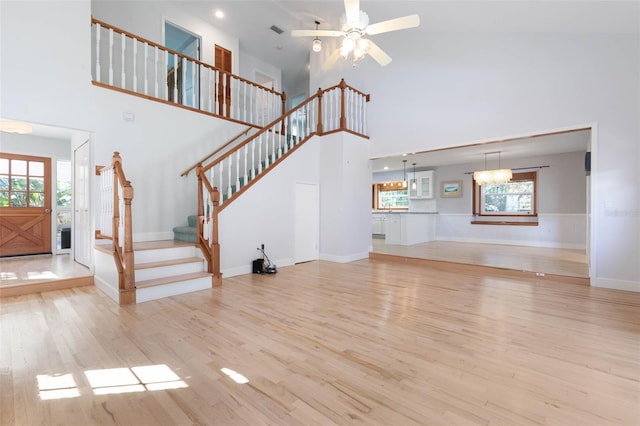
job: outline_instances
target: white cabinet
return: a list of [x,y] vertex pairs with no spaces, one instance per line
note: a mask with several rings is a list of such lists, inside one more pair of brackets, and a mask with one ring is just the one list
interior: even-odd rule
[[373,215],[372,226],[372,234],[383,235],[385,235],[385,229],[386,215],[379,214],[375,214]]
[[434,182],[435,180],[434,171],[427,171],[419,172],[415,173],[415,179],[411,178],[409,181],[409,199],[429,199],[434,198]]

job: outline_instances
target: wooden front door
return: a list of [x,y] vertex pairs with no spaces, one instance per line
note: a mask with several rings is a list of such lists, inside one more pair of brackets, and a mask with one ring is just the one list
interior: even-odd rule
[[0,153],[0,257],[7,256],[47,253],[51,253],[51,159],[47,158]]
[[232,58],[232,52],[220,46],[215,45],[214,50],[215,67],[221,71],[218,75],[218,87],[217,91],[218,103],[218,114],[223,116],[230,117],[231,97],[231,86]]

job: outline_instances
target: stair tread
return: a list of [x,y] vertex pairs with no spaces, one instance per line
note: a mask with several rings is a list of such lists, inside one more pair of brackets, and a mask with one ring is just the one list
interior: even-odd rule
[[198,257],[189,257],[187,258],[181,258],[163,261],[151,262],[136,264],[135,267],[136,270],[153,268],[166,266],[170,266],[191,263],[199,263],[203,262],[203,259]]
[[178,275],[169,276],[160,278],[147,280],[136,282],[135,286],[138,289],[174,283],[184,281],[201,278],[210,277],[211,274],[207,272],[196,272],[198,273],[193,273]]
[[191,247],[195,244],[175,240],[166,240],[150,241],[134,243],[134,251],[151,250],[167,248],[185,247],[187,246]]
[[[160,240],[154,241],[134,242],[133,248],[135,252],[136,251],[152,250],[168,248],[189,247],[195,246],[194,243],[187,242],[171,239],[173,240]],[[94,247],[97,249],[106,253],[113,253],[113,247],[110,243],[108,244],[96,244]]]

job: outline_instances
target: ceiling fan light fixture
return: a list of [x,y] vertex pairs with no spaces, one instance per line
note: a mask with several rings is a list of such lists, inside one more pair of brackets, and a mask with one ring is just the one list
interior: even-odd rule
[[346,37],[343,40],[342,47],[342,51],[346,51],[348,53],[352,51],[355,47],[356,43],[352,38]]
[[321,51],[322,49],[322,42],[319,38],[315,38],[312,43],[312,50],[317,53]]
[[357,42],[357,47],[366,53],[369,50],[370,44],[369,40],[365,39],[359,39]]

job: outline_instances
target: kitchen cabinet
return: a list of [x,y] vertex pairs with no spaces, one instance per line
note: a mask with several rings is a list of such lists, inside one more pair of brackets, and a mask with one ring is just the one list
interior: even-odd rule
[[430,199],[434,198],[434,192],[435,174],[433,170],[428,171],[416,172],[414,178],[409,179],[409,199]]
[[375,214],[373,215],[372,224],[372,234],[379,235],[385,235],[385,229],[386,215],[380,214]]
[[385,244],[410,245],[432,241],[436,239],[435,231],[436,213],[391,213],[387,215],[385,227]]

